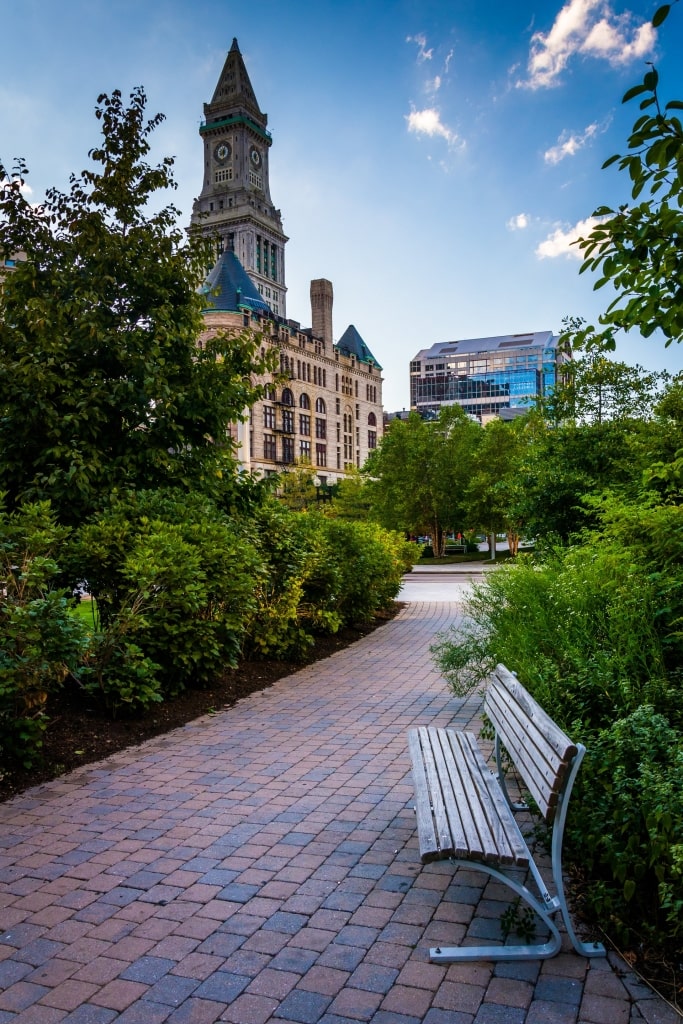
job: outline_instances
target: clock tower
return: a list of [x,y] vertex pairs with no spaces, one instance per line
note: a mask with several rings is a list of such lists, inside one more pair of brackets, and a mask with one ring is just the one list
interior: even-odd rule
[[272,311],[280,317],[286,318],[285,245],[288,240],[283,231],[280,211],[274,207],[270,194],[269,177],[269,154],[272,138],[267,128],[267,115],[260,110],[236,39],[234,38],[211,102],[204,104],[204,118],[199,129],[204,148],[203,189],[194,203],[191,222],[204,233],[216,238],[218,250],[234,252]]

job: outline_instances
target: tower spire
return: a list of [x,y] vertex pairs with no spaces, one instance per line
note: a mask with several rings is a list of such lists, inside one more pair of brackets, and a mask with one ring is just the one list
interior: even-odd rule
[[233,38],[232,45],[225,61],[224,66],[216,86],[211,102],[204,106],[205,114],[217,116],[223,111],[240,106],[252,115],[265,128],[267,121],[267,115],[260,110],[238,43],[237,38]]

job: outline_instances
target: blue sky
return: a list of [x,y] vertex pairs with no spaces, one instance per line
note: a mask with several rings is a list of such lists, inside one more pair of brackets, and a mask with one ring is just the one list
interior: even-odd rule
[[[317,0],[262,0],[257,4],[224,0],[89,0],[27,0],[3,5],[0,35],[0,158],[25,157],[36,202],[49,184],[65,188],[70,170],[81,171],[99,135],[93,112],[98,92],[145,86],[151,114],[161,110],[167,118],[155,137],[153,156],[175,155],[178,190],[172,197],[186,221],[201,183],[202,148],[197,129],[233,38],[237,36],[261,109],[267,112],[272,133],[271,192],[290,238],[287,249],[288,316],[310,325],[309,283],[321,276],[333,281],[335,338],[352,322],[385,369],[384,404],[390,411],[408,406],[408,363],[418,350],[440,341],[535,330],[558,330],[567,314],[594,320],[610,296],[594,291],[568,243],[597,206],[627,201],[629,181],[614,168],[600,170],[605,158],[623,149],[638,106],[619,102],[626,89],[640,80],[650,59],[659,68],[664,99],[683,98],[683,5],[675,8],[658,33],[648,26],[659,0],[552,0],[450,0]],[[628,336],[620,345],[617,357],[655,369],[682,369],[683,349]]]

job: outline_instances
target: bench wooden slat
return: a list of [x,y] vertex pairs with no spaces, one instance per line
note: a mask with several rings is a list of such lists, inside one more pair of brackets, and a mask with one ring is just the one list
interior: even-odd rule
[[463,757],[471,767],[472,777],[477,789],[479,803],[495,838],[496,852],[494,859],[506,864],[514,864],[525,868],[529,863],[529,850],[520,832],[519,827],[505,799],[495,776],[490,770],[477,743],[476,737],[470,732],[459,733],[448,730],[448,739],[450,743],[457,746]]
[[449,826],[449,819],[446,814],[440,782],[434,761],[434,757],[426,728],[423,726],[418,732],[422,760],[428,785],[429,798],[437,847],[436,856],[451,855],[453,852],[453,843]]
[[479,826],[477,801],[472,799],[470,792],[471,782],[467,774],[454,759],[452,750],[445,738],[446,730],[431,728],[427,731],[440,773],[442,785],[447,792],[446,806],[451,836],[451,843],[454,855],[466,857],[474,856],[483,857],[490,856],[493,848],[493,839],[487,831],[483,832]]
[[432,859],[440,854],[441,849],[434,825],[431,807],[432,803],[422,753],[422,747],[420,741],[420,735],[418,730],[410,730],[408,735],[409,749],[411,756],[416,800],[415,807],[419,840],[423,858]]
[[561,790],[570,764],[577,751],[576,746],[526,691],[504,666],[498,665],[486,694],[486,710],[502,742],[510,754],[522,776],[526,785],[547,821],[553,820],[558,794]]

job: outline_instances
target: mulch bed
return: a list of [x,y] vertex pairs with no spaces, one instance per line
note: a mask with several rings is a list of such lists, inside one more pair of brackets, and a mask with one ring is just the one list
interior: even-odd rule
[[229,707],[242,698],[271,685],[276,681],[306,665],[327,657],[367,635],[393,618],[403,605],[396,603],[389,612],[378,615],[369,623],[340,630],[336,635],[319,637],[303,662],[272,660],[244,661],[236,669],[228,669],[210,688],[188,691],[173,699],[154,706],[145,717],[113,720],[100,708],[88,705],[81,692],[66,688],[51,699],[49,708],[50,722],[43,738],[42,763],[29,770],[17,770],[0,777],[0,803],[29,788],[60,776],[82,765],[99,761],[111,754],[182,726],[200,716]]

